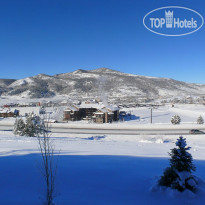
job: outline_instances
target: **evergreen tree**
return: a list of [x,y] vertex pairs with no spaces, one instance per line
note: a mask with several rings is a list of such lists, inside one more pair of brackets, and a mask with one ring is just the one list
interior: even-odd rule
[[166,168],[163,175],[160,179],[159,181],[159,185],[164,186],[170,187],[174,189],[176,189],[182,192],[186,189],[193,191],[197,188],[196,187],[197,181],[192,174],[192,171],[195,171],[196,169],[193,163],[193,159],[191,154],[187,152],[191,148],[189,147],[185,147],[187,146],[186,141],[186,139],[181,136],[177,140],[176,144],[177,148],[173,148],[169,154],[171,156],[170,163],[170,167]]
[[201,115],[197,118],[197,124],[204,124],[204,120]]
[[26,121],[25,125],[24,134],[27,136],[33,137],[39,135],[37,134],[42,134],[42,133],[45,129],[44,123],[42,119],[38,116],[33,114],[32,112],[31,114],[30,114],[26,117]]
[[38,116],[33,113],[26,115],[26,119],[24,123],[24,120],[20,118],[21,119],[16,119],[14,126],[14,134],[17,135],[23,136],[23,135],[32,137],[37,136],[45,132],[45,128],[44,121]]
[[181,120],[180,116],[176,115],[174,115],[171,120],[171,123],[174,124],[180,124]]
[[18,135],[23,136],[24,134],[25,124],[23,120],[24,119],[19,118],[21,119],[16,119],[14,125],[14,130],[13,131],[15,135]]
[[191,154],[187,152],[192,147],[186,147],[187,145],[186,143],[186,139],[181,136],[180,136],[178,140],[177,138],[176,145],[179,148],[173,148],[169,154],[171,157],[170,162],[170,166],[177,170],[179,172],[185,171],[192,172],[190,171],[195,171],[195,167],[192,162],[193,162],[193,159]]

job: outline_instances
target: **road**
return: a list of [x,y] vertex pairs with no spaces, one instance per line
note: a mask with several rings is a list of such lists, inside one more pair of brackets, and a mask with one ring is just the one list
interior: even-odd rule
[[[114,129],[86,128],[76,128],[54,127],[55,128],[51,128],[51,132],[54,133],[59,133],[78,134],[102,134],[121,135],[189,135],[189,130],[191,129],[176,129],[178,130],[170,129],[146,129],[148,130],[144,129]],[[0,131],[11,131],[13,130],[13,126],[9,125],[0,125]]]

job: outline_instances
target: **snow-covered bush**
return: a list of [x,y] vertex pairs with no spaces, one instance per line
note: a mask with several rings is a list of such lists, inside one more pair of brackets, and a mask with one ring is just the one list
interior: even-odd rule
[[204,120],[201,115],[197,118],[197,124],[204,124]]
[[158,182],[160,186],[164,186],[169,187],[173,189],[176,189],[181,192],[187,189],[193,192],[197,189],[196,188],[198,182],[197,178],[193,175],[192,176],[192,171],[195,171],[196,169],[193,163],[193,159],[191,154],[187,152],[190,148],[191,147],[187,147],[186,140],[186,139],[181,136],[178,140],[177,138],[176,146],[179,148],[173,148],[169,154],[171,156],[170,163],[170,167],[166,168],[163,174]]
[[24,123],[23,119],[16,119],[14,126],[14,134],[18,135],[23,136],[23,135],[33,137],[43,133],[45,129],[44,123],[42,119],[38,116],[32,113],[26,116],[26,119]]
[[21,119],[16,118],[14,125],[13,133],[16,135],[24,136],[22,135],[26,134],[24,132],[25,127],[25,123],[24,123],[23,119],[19,118]]
[[180,116],[176,115],[174,115],[171,120],[171,123],[174,124],[180,124],[181,120]]
[[38,116],[32,113],[30,114],[26,117],[26,121],[25,126],[24,133],[26,136],[30,136],[31,137],[36,136],[40,134],[42,134],[45,129],[44,123],[42,119]]

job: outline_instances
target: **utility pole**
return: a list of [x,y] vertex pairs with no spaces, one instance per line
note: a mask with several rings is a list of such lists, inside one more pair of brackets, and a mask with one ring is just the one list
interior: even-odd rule
[[152,107],[151,109],[151,125],[152,123]]

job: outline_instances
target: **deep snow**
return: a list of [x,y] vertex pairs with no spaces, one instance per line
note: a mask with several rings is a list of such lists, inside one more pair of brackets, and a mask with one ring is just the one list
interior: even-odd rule
[[[176,139],[180,136],[168,135],[164,136],[146,135],[121,135],[119,130],[119,135],[102,135],[76,134],[52,134],[51,138],[55,146],[58,169],[56,181],[56,196],[55,201],[56,205],[65,205],[69,204],[76,205],[135,205],[137,204],[144,205],[150,204],[155,205],[173,204],[178,205],[185,204],[192,205],[204,204],[205,198],[204,186],[196,195],[191,194],[187,192],[179,193],[169,189],[163,190],[155,189],[155,183],[169,163],[168,158],[168,153],[175,145]],[[25,205],[31,204],[39,205],[43,203],[45,193],[44,186],[44,182],[40,171],[41,159],[38,148],[38,142],[36,138],[14,136],[12,132],[4,131],[0,131],[0,162],[1,166],[0,173],[0,204]],[[176,105],[174,108],[167,106],[153,110],[153,124],[150,126],[150,109],[146,108],[137,108],[131,110],[132,120],[122,122],[102,125],[90,124],[86,122],[79,122],[56,124],[52,124],[55,126],[109,128],[142,128],[146,129],[171,128],[176,129],[196,127],[196,120],[199,115],[205,117],[204,113],[205,109],[204,105]],[[194,174],[205,180],[205,135],[186,135],[187,145],[193,148],[189,151],[192,155],[197,169]],[[175,114],[179,114],[182,119],[182,125],[176,126],[170,124],[170,119]],[[39,108],[21,108],[22,113],[33,111],[38,114]],[[0,124],[12,124],[15,119],[9,118],[0,120]],[[59,117],[63,110],[55,109],[53,116]],[[130,112],[130,108],[126,108],[125,111]],[[202,130],[205,126],[197,126]]]
[[[101,136],[87,135],[52,134],[51,137],[55,146],[58,167],[55,204],[64,204],[80,205],[82,204],[115,205],[157,204],[157,205],[166,204],[204,204],[205,196],[203,189],[200,193],[191,196],[190,193],[179,193],[171,191],[153,191],[152,188],[157,178],[163,173],[163,170],[169,165],[167,152],[175,146],[175,142],[178,136],[123,136],[119,134],[119,136],[105,135]],[[0,131],[0,161],[1,167],[0,171],[1,177],[0,196],[0,204],[36,204],[42,204],[45,192],[43,179],[40,172],[41,157],[39,153],[37,139],[35,138],[15,136],[10,132],[6,132]],[[187,144],[193,148],[191,150],[197,170],[194,174],[205,180],[205,151],[204,153],[205,145],[204,135],[188,135],[187,138]]]

